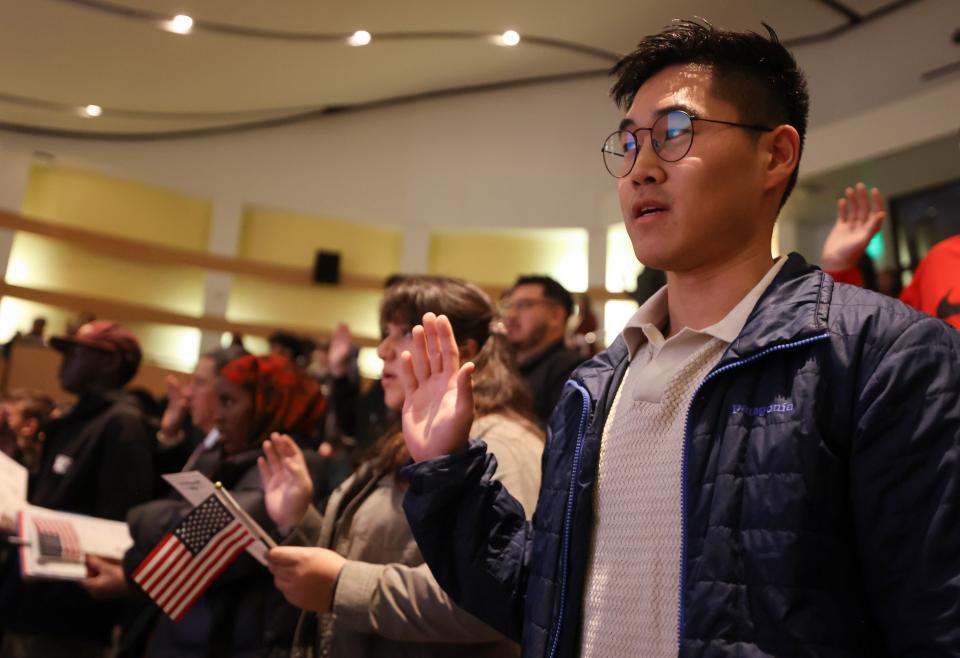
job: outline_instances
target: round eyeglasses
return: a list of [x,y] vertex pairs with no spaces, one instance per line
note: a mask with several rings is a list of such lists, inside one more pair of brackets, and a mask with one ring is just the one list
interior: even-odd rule
[[695,117],[682,110],[673,110],[659,116],[650,128],[637,128],[633,130],[621,129],[608,136],[601,149],[605,166],[608,172],[616,178],[624,178],[632,171],[641,142],[638,134],[643,131],[650,132],[650,142],[654,151],[659,158],[667,162],[676,162],[685,157],[691,148],[694,135],[693,121],[700,121],[721,124],[765,132],[773,131],[771,127]]

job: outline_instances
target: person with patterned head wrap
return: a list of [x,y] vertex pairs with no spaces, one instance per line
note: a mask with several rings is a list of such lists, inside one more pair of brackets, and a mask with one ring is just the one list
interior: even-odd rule
[[234,454],[250,448],[257,448],[276,431],[302,437],[312,432],[321,421],[326,406],[319,384],[302,373],[286,358],[276,355],[259,356],[247,355],[229,362],[221,371],[218,385],[219,411],[216,423],[221,433],[221,443],[226,454]]
[[[221,438],[216,449],[201,454],[194,467],[212,480],[221,482],[246,512],[270,534],[278,534],[264,507],[264,492],[256,466],[263,442],[274,432],[281,431],[307,437],[319,424],[326,403],[318,385],[282,357],[245,355],[226,364],[218,373],[216,423]],[[242,554],[215,581],[178,624],[161,614],[152,603],[127,630],[122,642],[125,655],[202,657],[209,656],[255,656],[284,654],[290,645],[298,615],[297,610],[285,602],[273,586],[269,571],[247,554]],[[155,500],[132,510],[127,519],[134,545],[124,557],[121,590],[136,591],[131,575],[153,547],[189,513],[192,507],[182,499]],[[314,451],[306,451],[307,470],[317,492],[326,491],[321,461]],[[110,585],[104,575],[101,588],[95,576],[89,579],[91,596],[105,596]],[[95,566],[106,570],[110,567],[99,563]]]

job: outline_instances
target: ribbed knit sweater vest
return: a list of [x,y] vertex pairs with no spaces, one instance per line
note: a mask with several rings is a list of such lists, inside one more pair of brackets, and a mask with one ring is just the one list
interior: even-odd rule
[[631,384],[652,355],[648,344],[637,352],[617,393],[602,435],[595,498],[595,522],[584,597],[581,658],[676,658],[678,649],[679,575],[680,570],[682,446],[684,438],[686,415],[695,389],[721,357],[727,343],[713,337],[689,357],[669,379],[660,402],[646,402],[631,394]]

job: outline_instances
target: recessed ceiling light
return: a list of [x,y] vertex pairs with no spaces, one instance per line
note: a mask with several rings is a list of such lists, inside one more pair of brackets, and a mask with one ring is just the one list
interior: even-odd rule
[[194,21],[189,15],[177,15],[171,20],[165,22],[165,30],[179,34],[188,34],[192,29]]
[[94,104],[90,104],[83,108],[83,114],[89,117],[99,117],[102,113],[102,107]]
[[500,39],[501,43],[505,46],[515,46],[520,42],[521,38],[517,32],[513,30],[507,30],[501,35]]
[[348,38],[348,43],[352,46],[364,46],[370,43],[372,38],[369,32],[362,30],[357,30],[352,36]]

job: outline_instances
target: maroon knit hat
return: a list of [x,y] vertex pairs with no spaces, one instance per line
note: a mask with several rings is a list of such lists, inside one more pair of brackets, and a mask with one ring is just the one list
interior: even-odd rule
[[57,336],[50,339],[51,346],[61,352],[71,345],[80,345],[109,352],[119,353],[129,368],[135,372],[139,366],[142,356],[141,348],[137,339],[129,330],[114,322],[107,320],[94,320],[81,326],[73,336]]

